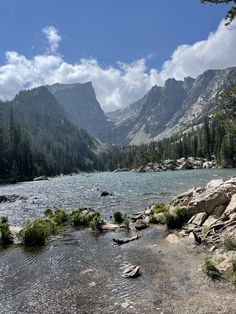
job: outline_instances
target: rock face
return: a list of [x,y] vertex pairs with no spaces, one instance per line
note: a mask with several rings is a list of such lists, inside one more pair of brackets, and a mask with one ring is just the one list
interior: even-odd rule
[[[197,125],[202,122],[204,115],[209,114],[214,110],[216,101],[217,94],[225,88],[236,81],[236,67],[223,70],[210,70],[206,71],[195,79],[189,77],[184,79],[184,81],[178,81],[174,79],[168,79],[163,87],[155,86],[141,99],[135,102],[125,109],[114,112],[106,115],[113,121],[114,125],[112,133],[112,143],[117,144],[138,144],[157,140],[177,134],[189,129],[193,125]],[[214,166],[211,162],[206,162],[203,168],[210,168]]]
[[176,206],[177,205],[186,209],[187,214],[190,218],[186,225],[182,228],[181,235],[190,237],[196,241],[196,239],[200,238],[200,240],[216,247],[220,245],[222,246],[226,238],[236,238],[236,179],[235,177],[227,181],[220,179],[210,181],[204,188],[195,188],[178,196],[172,200],[172,204]]
[[111,123],[104,113],[96,97],[94,89],[91,82],[88,82],[83,84],[78,83],[74,84],[55,84],[47,87],[57,100],[64,108],[65,110],[70,116],[73,122],[77,124],[88,132],[92,136],[101,140],[102,142],[111,143],[110,135],[111,133]]

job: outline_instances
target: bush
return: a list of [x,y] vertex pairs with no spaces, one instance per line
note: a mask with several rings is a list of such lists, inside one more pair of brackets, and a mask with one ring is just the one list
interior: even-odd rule
[[45,208],[44,214],[46,217],[51,218],[53,217],[53,211],[51,209],[47,208],[46,210]]
[[204,265],[203,263],[202,269],[205,274],[209,276],[213,279],[217,279],[221,277],[219,270],[217,269],[212,261],[212,258],[210,257],[206,257],[205,260]]
[[4,216],[2,218],[1,216],[0,223],[1,224],[8,223],[8,218]]
[[128,230],[130,230],[129,221],[128,219],[125,219],[123,222],[124,227]]
[[168,214],[166,216],[166,224],[168,229],[180,229],[187,220],[187,216],[186,211],[184,208],[176,207],[176,209],[172,212],[174,213]]
[[115,211],[114,213],[113,211],[112,217],[113,215],[113,220],[117,223],[119,224],[122,223],[124,219],[123,218],[122,213],[119,211]]
[[158,212],[160,213],[156,214],[155,213],[150,215],[149,218],[149,223],[165,224],[167,220],[167,216],[170,214],[167,212]]
[[[3,222],[3,224],[1,221],[0,226],[0,243],[3,245],[8,245],[12,243],[13,243],[13,237],[9,227],[9,224],[7,222]],[[8,220],[3,220],[6,221]],[[2,222],[2,219],[1,220]]]
[[161,203],[156,203],[158,204],[155,204],[153,209],[156,214],[167,212],[169,211],[169,206]]
[[93,217],[89,224],[89,225],[92,229],[92,230],[97,232],[101,232],[102,230],[101,225],[102,227],[103,222],[100,217],[100,214],[98,213],[95,214],[97,215]]
[[60,225],[64,224],[68,221],[68,217],[64,210],[60,209],[57,209],[54,213],[53,217],[53,221],[58,225]]
[[[94,228],[100,219],[100,213],[91,211],[84,211],[81,209],[76,209],[78,210],[74,210],[69,216],[69,222],[73,224],[75,226],[79,226],[90,227],[90,223],[93,229]],[[93,224],[92,222],[93,220]]]
[[47,238],[51,235],[56,233],[57,232],[57,228],[55,223],[51,220],[36,219],[34,222],[29,223],[21,230],[20,235],[24,244],[28,246],[41,246],[45,244]]
[[236,238],[232,237],[229,237],[225,239],[224,242],[224,246],[225,250],[230,251],[236,251]]

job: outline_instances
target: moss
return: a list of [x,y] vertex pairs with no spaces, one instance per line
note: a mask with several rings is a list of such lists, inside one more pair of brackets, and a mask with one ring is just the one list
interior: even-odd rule
[[229,237],[225,239],[224,242],[224,247],[226,251],[236,251],[236,238],[234,237]]
[[217,269],[212,261],[212,258],[211,257],[207,257],[206,256],[205,261],[202,267],[203,272],[207,275],[213,279],[219,279],[221,275],[220,274],[219,270]]
[[56,234],[57,230],[57,228],[56,223],[49,219],[37,219],[33,222],[28,223],[20,232],[20,237],[22,238],[22,242],[27,246],[41,246],[45,244],[47,239],[50,235]]
[[[1,219],[0,228],[0,241],[1,245],[8,245],[13,243],[13,238],[12,234],[10,230],[9,223],[8,225],[7,219],[5,220]],[[7,222],[2,222],[2,221],[6,221]]]
[[120,211],[117,211],[113,212],[112,216],[114,221],[119,224],[123,222],[123,220],[124,220],[121,212]]
[[187,220],[188,218],[186,212],[186,210],[177,206],[176,209],[170,214],[169,212],[166,216],[166,224],[168,229],[180,229]]

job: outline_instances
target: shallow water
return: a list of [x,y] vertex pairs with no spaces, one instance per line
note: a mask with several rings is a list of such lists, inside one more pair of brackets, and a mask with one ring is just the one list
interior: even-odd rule
[[[141,233],[140,239],[121,246],[114,246],[112,238],[132,236],[134,232],[107,233],[97,236],[88,230],[78,230],[67,227],[63,232],[42,249],[25,249],[19,245],[0,251],[0,314],[46,313],[163,313],[233,313],[235,299],[231,290],[224,291],[224,299],[229,298],[229,303],[232,308],[228,307],[226,312],[222,311],[222,302],[214,304],[211,299],[217,300],[220,296],[221,290],[217,292],[207,284],[198,283],[192,274],[192,270],[196,271],[203,256],[201,252],[197,256],[192,253],[186,255],[183,249],[168,246],[163,239],[163,231],[157,228],[149,228]],[[201,170],[157,173],[101,173],[55,178],[48,181],[22,183],[14,185],[0,186],[0,195],[7,194],[15,194],[28,198],[11,203],[0,203],[0,216],[7,215],[12,223],[20,225],[30,218],[39,216],[46,207],[60,207],[70,210],[82,205],[89,206],[102,212],[103,216],[108,219],[114,209],[119,209],[126,213],[142,210],[146,206],[157,201],[167,201],[173,196],[197,185],[202,185],[211,179],[221,177],[228,178],[236,174],[236,170]],[[141,265],[141,276],[133,280],[126,279],[121,276],[123,269],[132,264]],[[191,311],[203,297],[209,311],[202,312],[198,310]],[[98,195],[104,190],[111,192],[114,196],[102,197]],[[204,298],[207,293],[210,304]]]

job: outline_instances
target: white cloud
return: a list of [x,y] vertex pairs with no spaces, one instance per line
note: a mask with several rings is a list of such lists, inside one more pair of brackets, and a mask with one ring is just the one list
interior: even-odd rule
[[211,33],[206,40],[197,42],[192,45],[182,45],[176,48],[171,57],[171,59],[165,62],[162,69],[159,73],[155,68],[148,70],[146,64],[146,59],[140,59],[130,63],[117,62],[116,64],[106,68],[102,67],[96,59],[82,59],[77,63],[73,64],[67,63],[60,54],[57,54],[61,37],[56,29],[51,26],[47,27],[42,30],[46,36],[50,45],[50,49],[46,55],[37,55],[30,59],[13,51],[6,52],[6,61],[5,65],[0,66],[0,98],[5,99],[11,99],[21,89],[59,82],[62,83],[71,83],[92,81],[99,101],[105,111],[109,111],[124,107],[143,96],[154,84],[163,84],[165,79],[172,77],[178,79],[182,79],[187,76],[195,77],[203,72],[204,70],[216,68],[224,68],[236,65],[236,59],[235,55],[236,47],[236,27],[231,26],[226,28],[222,22],[214,33]]
[[168,78],[172,77],[180,80],[187,76],[195,77],[208,69],[222,69],[233,66],[236,66],[236,22],[227,27],[224,25],[225,21],[222,21],[215,32],[210,34],[206,40],[196,42],[192,45],[181,45],[176,48],[172,55],[170,60],[166,61],[163,66],[160,76],[162,81]]
[[45,34],[48,41],[50,45],[49,53],[56,53],[58,49],[60,41],[61,41],[61,36],[60,36],[58,31],[55,27],[51,26],[50,26],[43,28],[42,31]]

